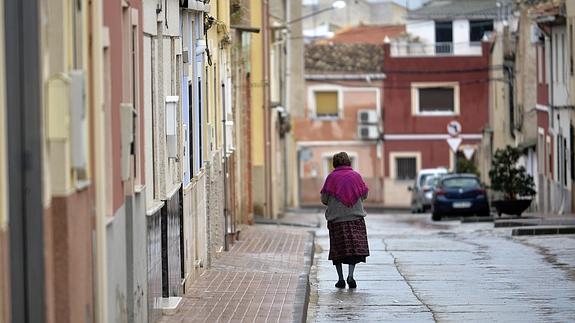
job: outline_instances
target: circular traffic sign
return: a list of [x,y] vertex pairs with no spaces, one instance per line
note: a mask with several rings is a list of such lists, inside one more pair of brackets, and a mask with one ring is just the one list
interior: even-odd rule
[[447,126],[447,130],[448,134],[454,137],[459,135],[461,133],[462,127],[460,123],[456,120],[453,120],[449,122]]

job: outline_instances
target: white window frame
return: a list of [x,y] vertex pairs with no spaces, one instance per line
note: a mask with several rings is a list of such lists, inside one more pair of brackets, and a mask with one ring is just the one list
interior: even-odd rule
[[[460,114],[460,88],[458,82],[412,82],[411,85],[411,97],[412,115],[419,116],[456,116]],[[448,111],[435,111],[437,112],[420,111],[419,102],[419,89],[428,88],[432,88],[435,87],[452,87],[454,91],[454,109],[452,112]]]
[[[344,90],[342,87],[330,85],[318,85],[314,86],[310,86],[308,89],[308,103],[311,119],[320,120],[339,120],[343,118],[343,94]],[[315,93],[317,92],[337,92],[338,98],[338,115],[335,117],[331,117],[317,116],[316,111],[316,106]]]
[[[336,151],[332,152],[322,153],[322,173],[324,178],[326,178],[329,174],[329,166],[328,164],[330,159],[336,154],[340,152],[341,151]],[[351,166],[354,170],[359,171],[358,168],[359,161],[358,160],[358,153],[356,152],[347,152],[347,153],[351,160]]]
[[[389,160],[390,170],[389,177],[396,181],[406,182],[415,180],[417,177],[417,175],[421,169],[421,152],[411,151],[412,152],[391,152],[389,156]],[[416,158],[416,170],[415,179],[403,180],[397,179],[397,158],[411,158]]]

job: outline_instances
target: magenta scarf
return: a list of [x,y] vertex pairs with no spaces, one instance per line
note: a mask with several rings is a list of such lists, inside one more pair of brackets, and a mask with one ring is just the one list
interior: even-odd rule
[[328,175],[321,191],[321,194],[325,194],[330,195],[338,199],[342,203],[348,207],[352,207],[356,203],[358,199],[367,194],[368,189],[360,174],[355,171],[349,166],[341,166],[336,168]]

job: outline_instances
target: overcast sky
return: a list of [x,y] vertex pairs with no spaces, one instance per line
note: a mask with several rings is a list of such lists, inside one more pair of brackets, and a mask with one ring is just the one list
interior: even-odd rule
[[394,0],[394,2],[406,7],[408,6],[410,10],[418,7],[426,0]]

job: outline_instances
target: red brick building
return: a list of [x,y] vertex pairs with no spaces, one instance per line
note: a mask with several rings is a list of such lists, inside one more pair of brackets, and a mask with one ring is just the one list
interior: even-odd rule
[[462,141],[459,149],[468,148],[477,151],[482,138],[483,129],[488,122],[489,100],[489,43],[476,44],[475,52],[458,55],[452,53],[426,53],[395,50],[395,44],[384,44],[384,89],[385,93],[383,102],[384,136],[384,194],[386,206],[408,206],[410,201],[406,192],[420,169],[442,167],[453,169],[455,161],[447,140],[450,136],[447,131],[447,125],[454,120],[460,123],[462,131],[459,137]]

